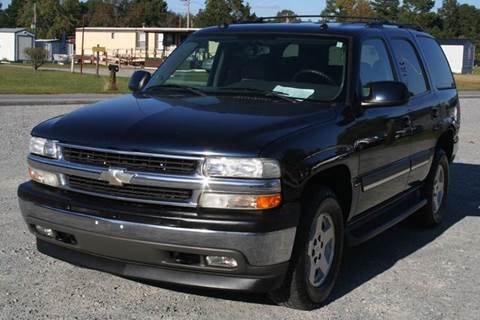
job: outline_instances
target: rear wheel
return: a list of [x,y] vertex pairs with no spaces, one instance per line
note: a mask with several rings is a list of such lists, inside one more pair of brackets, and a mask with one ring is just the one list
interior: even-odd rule
[[421,224],[427,226],[433,226],[439,224],[446,212],[447,206],[448,187],[449,177],[449,164],[448,159],[444,151],[440,149],[435,154],[431,169],[423,187],[423,194],[427,201],[427,205],[417,214]]
[[295,245],[289,270],[284,283],[281,288],[271,293],[272,299],[279,304],[298,309],[307,310],[313,309],[322,305],[328,297],[334,285],[339,270],[343,248],[343,216],[341,207],[334,193],[328,188],[320,187],[305,201],[301,224],[298,228]]

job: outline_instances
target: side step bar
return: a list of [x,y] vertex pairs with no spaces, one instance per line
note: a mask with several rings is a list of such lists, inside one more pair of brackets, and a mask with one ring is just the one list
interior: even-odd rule
[[364,242],[374,237],[405,219],[416,212],[427,204],[427,199],[419,199],[417,190],[413,190],[406,196],[402,197],[403,199],[399,201],[394,201],[390,205],[386,205],[367,213],[361,218],[354,221],[347,225],[346,234],[346,239],[347,245],[354,246]]

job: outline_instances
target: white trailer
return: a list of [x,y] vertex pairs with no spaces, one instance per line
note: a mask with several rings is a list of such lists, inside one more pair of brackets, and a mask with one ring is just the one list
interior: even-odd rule
[[25,49],[34,47],[35,45],[34,41],[35,37],[32,33],[28,32],[25,28],[0,28],[0,61],[5,60],[14,62],[28,60],[29,58],[25,53]]
[[453,73],[462,74],[468,74],[473,72],[475,60],[475,48],[474,44],[470,41],[466,39],[452,39],[448,40],[441,40],[440,43],[450,65],[451,69]]

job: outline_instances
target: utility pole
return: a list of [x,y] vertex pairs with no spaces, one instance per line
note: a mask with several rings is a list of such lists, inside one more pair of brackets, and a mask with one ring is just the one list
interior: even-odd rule
[[84,40],[85,22],[85,15],[83,15],[82,18],[82,35],[81,52],[80,70],[80,74],[83,75],[83,70],[84,52]]
[[189,28],[190,28],[190,8],[191,0],[184,0],[186,6],[187,14],[186,20],[187,18],[187,23],[186,27]]
[[187,4],[187,28],[190,28],[190,6],[191,2],[190,0],[186,0]]
[[36,33],[37,17],[37,5],[35,0],[33,3],[33,15],[32,30],[36,38]]

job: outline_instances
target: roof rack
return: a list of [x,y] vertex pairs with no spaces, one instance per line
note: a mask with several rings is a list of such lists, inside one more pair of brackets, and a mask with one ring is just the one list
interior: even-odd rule
[[363,23],[371,27],[380,27],[389,26],[407,29],[412,29],[418,31],[424,31],[420,26],[412,24],[395,23],[379,17],[367,17],[355,16],[333,15],[285,15],[281,16],[275,16],[259,17],[252,21],[245,21],[245,23],[264,23],[270,21],[275,21],[284,20],[286,21],[294,19],[311,18],[318,18],[323,25],[329,22],[338,22],[359,23]]
[[271,20],[282,20],[302,18],[320,18],[322,23],[331,22],[344,22],[344,21],[364,23],[367,22],[371,22],[375,21],[378,22],[387,20],[376,17],[366,17],[354,16],[332,15],[284,15],[282,16],[275,16],[259,17],[253,21],[260,22],[265,22]]

